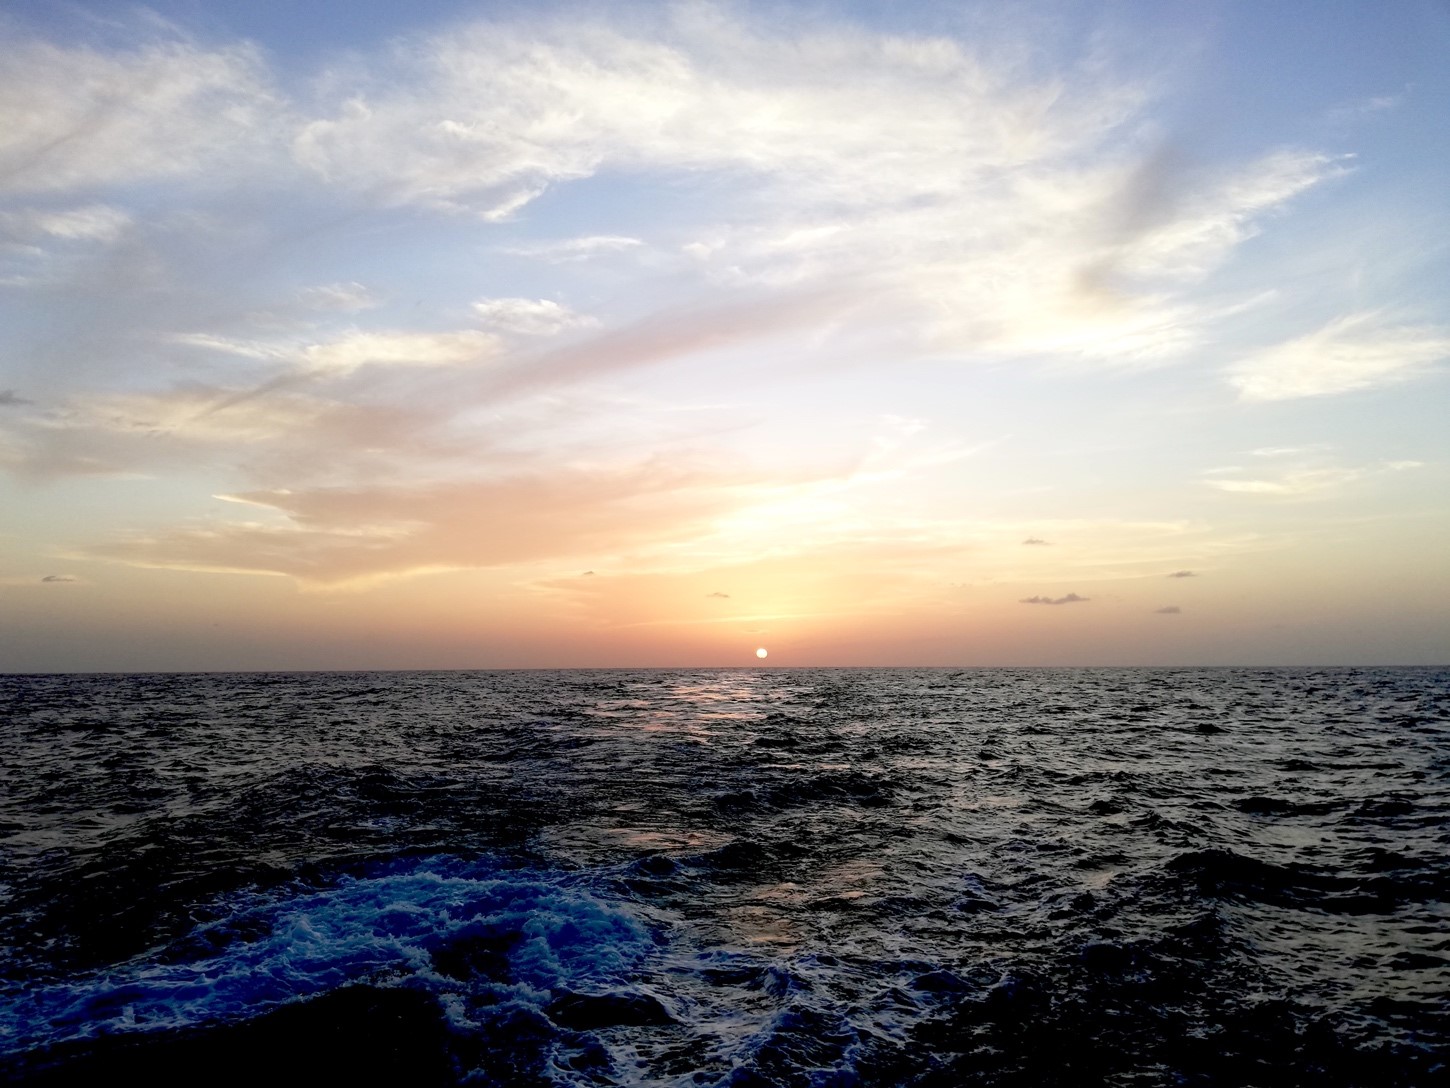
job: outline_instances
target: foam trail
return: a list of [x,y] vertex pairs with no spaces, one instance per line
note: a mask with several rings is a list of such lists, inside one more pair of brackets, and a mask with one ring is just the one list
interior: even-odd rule
[[167,1029],[244,1019],[279,1005],[363,981],[422,987],[440,996],[461,990],[463,983],[438,968],[460,959],[449,952],[461,944],[498,950],[492,958],[469,958],[471,989],[488,989],[492,1000],[544,1007],[554,991],[620,984],[654,946],[649,929],[618,907],[601,902],[559,874],[499,870],[495,863],[433,858],[371,875],[341,878],[333,887],[279,898],[254,895],[157,956],[139,959],[109,971],[36,988],[13,1005],[0,1024],[8,1046],[82,1038],[114,1032]]

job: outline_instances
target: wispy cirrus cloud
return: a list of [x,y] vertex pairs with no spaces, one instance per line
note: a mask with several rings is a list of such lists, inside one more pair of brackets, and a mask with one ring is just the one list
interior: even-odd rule
[[174,471],[180,466],[217,471],[242,471],[250,478],[304,483],[322,477],[350,478],[356,474],[375,479],[421,471],[466,455],[481,456],[487,445],[474,437],[466,441],[449,433],[444,416],[412,406],[339,400],[293,388],[243,389],[189,382],[158,391],[98,393],[73,397],[43,410],[31,411],[9,428],[9,441],[0,446],[0,465],[31,480],[81,475],[111,476]]
[[68,208],[22,208],[10,211],[0,211],[0,243],[23,243],[43,239],[86,242],[113,242],[132,223],[132,216],[123,210],[103,204],[90,204]]
[[[1210,274],[1257,229],[1260,218],[1343,168],[1341,162],[1313,151],[1283,150],[1216,172],[1164,166],[1165,156],[1130,133],[1150,100],[1146,85],[1087,65],[1038,79],[948,39],[889,36],[791,21],[769,30],[710,6],[678,8],[629,32],[600,22],[539,19],[470,24],[398,46],[333,114],[302,125],[294,144],[297,159],[327,183],[394,202],[470,212],[490,221],[519,216],[542,192],[612,172],[644,179],[727,176],[736,198],[682,247],[719,283],[801,287],[848,280],[937,349],[1068,357],[1121,367],[1171,359],[1192,348],[1215,315],[1188,302],[1180,289]],[[633,237],[599,235],[512,250],[565,259],[634,245]],[[845,66],[859,75],[851,81],[835,78]]]
[[[985,170],[1024,164],[1052,151],[1079,147],[1104,125],[1121,120],[1136,92],[1117,89],[1069,103],[1048,83],[1007,83],[955,43],[939,39],[890,38],[842,29],[773,28],[770,33],[704,6],[675,9],[637,35],[598,20],[532,20],[465,24],[442,36],[401,44],[340,110],[302,127],[296,141],[296,156],[330,181],[386,193],[395,200],[463,207],[489,218],[510,214],[551,184],[586,177],[604,168],[685,170],[726,169],[763,181],[782,180],[789,190],[814,201],[862,205],[951,192]],[[834,78],[843,66],[871,75],[856,83]]]
[[1402,382],[1418,377],[1435,364],[1450,357],[1450,328],[1399,323],[1382,311],[1365,311],[1342,316],[1309,333],[1246,357],[1229,368],[1227,376],[1242,400],[1261,402],[1341,394]]
[[[1044,76],[947,38],[887,35],[799,18],[771,28],[718,7],[669,8],[626,23],[559,15],[463,22],[441,35],[411,37],[324,74],[304,103],[276,85],[261,54],[247,47],[207,50],[181,38],[103,52],[29,43],[17,68],[31,78],[3,84],[34,122],[10,140],[16,169],[44,190],[152,179],[199,184],[205,167],[227,177],[268,165],[270,183],[297,191],[316,185],[344,197],[351,208],[408,205],[499,220],[522,214],[543,191],[610,174],[648,182],[728,179],[731,198],[674,232],[669,248],[693,252],[707,281],[832,300],[802,315],[802,324],[889,323],[926,350],[1074,359],[1112,367],[1168,361],[1191,349],[1216,314],[1190,303],[1180,289],[1210,273],[1256,229],[1257,220],[1341,168],[1322,154],[1284,149],[1216,171],[1196,170],[1137,135],[1152,99],[1145,82],[1086,63]],[[360,326],[351,336],[309,346],[311,365],[336,370],[457,358],[481,346],[467,335]],[[648,247],[641,237],[603,233],[505,247],[554,261]],[[373,298],[339,287],[313,290],[312,304],[345,312],[370,308]],[[131,320],[159,328],[168,315],[153,290]],[[199,337],[248,339],[220,325],[186,330]],[[561,316],[535,313],[529,328],[560,328]],[[159,265],[155,248],[133,251],[132,264]],[[98,327],[76,350],[89,351],[112,330]]]
[[615,235],[588,235],[549,242],[503,247],[503,252],[515,255],[536,258],[549,262],[565,264],[583,261],[613,253],[627,252],[645,246],[644,241],[636,237]]
[[1320,453],[1330,448],[1325,444],[1315,444],[1303,446],[1275,446],[1255,448],[1249,452],[1255,457],[1276,458]]
[[[353,586],[434,571],[523,566],[547,560],[590,561],[678,572],[705,571],[765,557],[866,556],[879,573],[898,563],[909,580],[921,580],[920,561],[960,554],[961,526],[955,521],[914,520],[883,525],[863,516],[847,495],[881,486],[941,460],[932,449],[875,447],[819,472],[784,479],[780,469],[741,463],[726,470],[694,468],[706,457],[661,457],[610,463],[586,456],[576,464],[562,463],[552,452],[508,457],[459,435],[451,452],[434,432],[446,415],[392,421],[402,436],[374,467],[358,448],[363,441],[381,443],[388,420],[342,415],[346,408],[294,393],[275,393],[210,412],[169,404],[177,430],[140,433],[136,423],[162,405],[124,405],[133,422],[91,455],[128,449],[132,459],[160,448],[192,460],[247,435],[248,426],[279,462],[269,475],[288,484],[217,496],[267,515],[242,521],[226,518],[98,542],[76,553],[141,566],[280,574],[314,586]],[[92,406],[103,421],[117,421],[119,403]],[[333,484],[350,458],[355,468],[349,485]],[[96,444],[103,438],[94,426],[73,436]],[[284,419],[277,404],[292,403],[296,417]],[[198,390],[188,406],[205,406],[207,397]],[[300,435],[283,461],[289,443],[276,435]],[[436,437],[431,451],[417,444],[423,437]],[[316,483],[298,484],[311,472]]]
[[1231,493],[1289,498],[1304,498],[1327,495],[1346,485],[1369,478],[1421,468],[1422,462],[1411,460],[1397,460],[1368,465],[1348,466],[1325,462],[1297,464],[1286,468],[1274,476],[1244,475],[1241,469],[1229,467],[1214,470],[1205,476],[1204,483],[1214,489]]
[[656,540],[661,533],[694,532],[733,500],[728,481],[657,465],[640,465],[616,471],[549,471],[488,479],[438,483],[255,491],[226,496],[230,501],[264,509],[276,516],[266,521],[223,521],[116,539],[84,548],[85,556],[170,569],[286,575],[310,586],[347,587],[435,571],[483,568],[609,554]]
[[438,332],[351,328],[322,339],[308,340],[295,338],[248,339],[201,333],[178,333],[167,338],[171,343],[223,353],[251,360],[284,365],[312,375],[343,376],[364,367],[410,368],[417,367],[446,367],[483,362],[502,353],[502,341],[492,333],[469,329]]
[[273,142],[281,107],[260,53],[245,44],[212,51],[182,40],[147,43],[128,50],[104,50],[21,39],[6,44],[6,63],[0,70],[0,156],[0,193],[47,193],[195,174],[208,165],[243,163]]
[[309,308],[325,312],[331,311],[353,313],[374,308],[381,303],[376,293],[364,285],[356,282],[345,282],[317,286],[304,289],[301,293],[303,304]]

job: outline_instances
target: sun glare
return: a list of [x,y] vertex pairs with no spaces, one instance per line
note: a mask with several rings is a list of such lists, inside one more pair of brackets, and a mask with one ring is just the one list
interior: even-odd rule
[[763,646],[755,651],[757,658],[764,659],[769,655],[767,651]]

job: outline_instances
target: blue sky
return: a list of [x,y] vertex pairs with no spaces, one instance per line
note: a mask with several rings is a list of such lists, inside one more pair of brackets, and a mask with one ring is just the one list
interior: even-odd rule
[[1409,0],[1400,4],[956,4],[10,4],[0,24],[0,410],[1,669],[62,669],[744,664],[763,643],[781,664],[1443,663],[1447,652],[1447,200],[1450,9]]

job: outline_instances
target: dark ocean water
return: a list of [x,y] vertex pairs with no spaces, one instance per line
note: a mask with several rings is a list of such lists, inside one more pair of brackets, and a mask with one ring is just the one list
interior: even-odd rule
[[204,1083],[222,1075],[259,1082],[550,1085],[1427,1085],[1446,1082],[1450,1032],[1450,673],[1446,670],[757,670],[0,677],[0,1077],[14,1083]]

